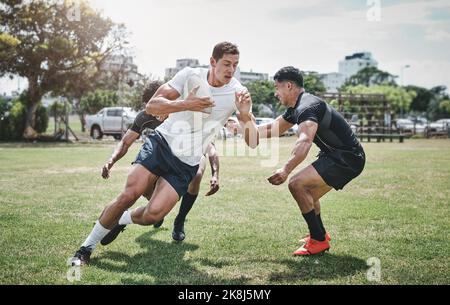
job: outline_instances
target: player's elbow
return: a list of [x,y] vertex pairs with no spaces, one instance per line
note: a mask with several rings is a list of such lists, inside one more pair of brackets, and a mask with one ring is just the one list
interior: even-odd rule
[[154,99],[150,99],[146,106],[146,112],[148,115],[159,116],[164,114],[165,113],[161,113],[160,108],[158,104]]

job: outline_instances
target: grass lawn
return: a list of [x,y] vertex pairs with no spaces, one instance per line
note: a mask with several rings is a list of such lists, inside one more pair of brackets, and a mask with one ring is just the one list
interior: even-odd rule
[[[269,167],[261,167],[261,158],[222,156],[221,161],[221,190],[212,197],[202,196],[207,192],[210,171],[208,167],[199,198],[188,217],[185,242],[172,243],[171,230],[178,206],[167,216],[162,228],[131,226],[107,247],[98,246],[90,266],[81,269],[81,284],[353,284],[450,284],[450,140],[408,140],[404,143],[364,143],[367,156],[366,170],[343,191],[328,193],[322,201],[322,216],[325,226],[332,236],[331,251],[320,256],[305,258],[294,257],[290,255],[298,246],[297,240],[307,232],[307,228],[286,184],[274,188],[265,179],[288,158],[294,141],[292,137],[281,139],[279,164]],[[109,180],[100,178],[100,168],[112,152],[114,144],[99,144],[60,144],[56,145],[0,144],[0,284],[70,284],[66,278],[66,261],[86,238],[103,207],[122,190],[131,163],[141,146],[135,144],[126,157],[116,165]],[[367,259],[377,257],[381,264],[381,282],[372,282],[367,279]],[[314,148],[304,165],[312,161],[318,150]],[[224,144],[218,141],[218,150],[224,151]],[[141,198],[135,206],[146,204]]]

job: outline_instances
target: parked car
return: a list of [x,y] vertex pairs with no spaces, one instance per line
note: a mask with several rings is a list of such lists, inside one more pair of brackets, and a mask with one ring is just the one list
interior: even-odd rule
[[297,135],[298,133],[298,125],[295,125],[293,126],[286,131],[283,135],[284,136],[290,136]]
[[110,135],[117,139],[121,139],[122,134],[130,127],[137,115],[137,113],[132,108],[128,107],[108,107],[104,108],[94,115],[90,115],[86,116],[86,129],[89,130],[90,134],[93,139],[101,139],[105,135]]
[[427,130],[427,126],[420,121],[417,121],[415,124],[412,120],[408,119],[398,119],[395,124],[397,128],[398,131],[402,133],[409,133],[413,134],[415,131],[416,135],[418,133],[425,133]]
[[[256,119],[256,123],[258,126],[268,124],[274,121],[276,119],[270,118],[265,118],[259,117],[257,118]],[[289,136],[296,135],[298,131],[298,125],[294,125],[294,126],[287,130],[282,136]]]
[[256,125],[264,125],[270,123],[275,120],[272,118],[267,118],[260,117],[256,118]]
[[358,130],[359,125],[360,127],[360,123],[359,116],[356,114],[354,114],[348,122],[350,126],[352,131],[356,134]]
[[450,126],[450,119],[441,119],[439,120],[438,120],[429,124],[430,127],[433,131],[440,132],[446,131]]

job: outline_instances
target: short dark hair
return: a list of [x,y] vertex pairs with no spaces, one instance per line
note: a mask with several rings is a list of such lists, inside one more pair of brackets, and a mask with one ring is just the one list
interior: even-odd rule
[[146,105],[156,92],[159,87],[163,84],[163,82],[158,80],[153,80],[155,81],[150,81],[145,87],[142,96],[142,104]]
[[291,66],[287,66],[280,69],[274,76],[274,80],[279,82],[288,81],[294,82],[297,86],[303,88],[304,86],[304,80],[302,74],[299,69],[296,68]]
[[224,55],[225,54],[240,55],[237,45],[234,44],[230,42],[222,42],[217,44],[214,48],[212,56],[216,61],[219,61]]

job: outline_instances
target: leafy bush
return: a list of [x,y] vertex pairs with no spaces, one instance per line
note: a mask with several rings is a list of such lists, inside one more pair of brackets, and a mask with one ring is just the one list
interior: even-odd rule
[[[22,138],[22,135],[25,128],[27,108],[26,107],[26,92],[18,98],[14,100],[8,100],[0,97],[0,140],[18,140]],[[48,116],[47,109],[41,104],[39,104],[36,113],[36,121],[35,130],[39,133],[45,132],[48,126],[49,117]]]

